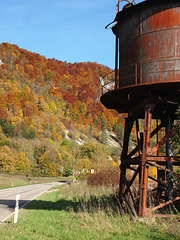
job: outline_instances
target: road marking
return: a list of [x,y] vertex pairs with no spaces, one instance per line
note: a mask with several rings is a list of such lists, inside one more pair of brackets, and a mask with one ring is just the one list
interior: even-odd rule
[[[55,185],[52,183],[47,184],[49,187],[49,189],[47,189],[40,193],[31,199],[29,201],[28,199],[26,203],[19,207],[19,211],[20,210],[27,205],[27,204],[35,199],[46,192]],[[0,221],[0,225],[2,223],[12,216],[15,212],[14,211],[4,219]],[[61,183],[62,184],[57,184],[57,186],[63,184]],[[19,193],[23,193],[21,192],[19,191]],[[24,191],[27,192],[29,191]],[[36,184],[35,186],[37,186]]]

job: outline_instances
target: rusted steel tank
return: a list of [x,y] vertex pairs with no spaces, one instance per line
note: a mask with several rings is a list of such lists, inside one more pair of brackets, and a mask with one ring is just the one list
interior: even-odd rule
[[[101,102],[108,108],[112,108],[117,109],[120,113],[129,112],[132,107],[146,100],[148,96],[156,98],[166,98],[167,101],[175,101],[177,106],[180,96],[180,0],[148,0],[129,7],[117,13],[115,20],[116,24],[112,29],[113,33],[118,37],[119,53],[119,70],[116,69],[116,81],[114,90],[106,91],[101,98]],[[158,109],[156,112],[161,114]]]

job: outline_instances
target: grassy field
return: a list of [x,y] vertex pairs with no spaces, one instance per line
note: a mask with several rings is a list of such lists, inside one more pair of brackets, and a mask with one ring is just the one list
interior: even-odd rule
[[57,178],[39,177],[32,177],[20,176],[16,176],[5,174],[0,174],[0,189],[5,188],[11,187],[13,182],[13,187],[27,185],[31,183],[32,184],[43,183],[59,181],[68,181],[72,179],[70,178]]
[[100,188],[87,186],[86,183],[76,183],[69,185],[63,185],[39,197],[26,206],[19,214],[18,224],[13,224],[13,217],[0,225],[0,235],[2,240],[16,239],[17,240],[46,240],[50,239],[67,240],[94,240],[103,239],[110,240],[114,239],[129,240],[135,240],[139,239],[144,240],[168,240],[173,239],[180,240],[180,224],[179,219],[170,219],[166,220],[158,219],[155,222],[150,219],[146,222],[141,222],[136,219],[132,219],[128,216],[121,216],[118,210],[115,196],[113,193],[113,189],[102,187]]

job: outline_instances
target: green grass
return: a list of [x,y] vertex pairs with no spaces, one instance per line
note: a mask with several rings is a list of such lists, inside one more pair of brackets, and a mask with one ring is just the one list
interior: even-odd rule
[[16,176],[5,174],[0,174],[0,189],[5,188],[11,187],[12,181],[13,183],[13,187],[21,186],[30,184],[30,180],[31,182],[31,184],[45,183],[49,182],[62,181],[68,181],[72,179],[70,178],[66,178],[62,177],[58,178],[38,177],[39,178],[33,177],[20,176]]
[[129,216],[120,216],[112,189],[101,187],[103,188],[89,187],[84,183],[77,184],[65,185],[65,184],[61,186],[59,190],[50,192],[45,194],[33,201],[20,211],[17,225],[13,223],[13,217],[0,225],[0,235],[2,240],[16,239],[17,240],[37,240],[55,239],[62,240],[90,240],[103,239],[110,240],[114,239],[129,240],[135,240],[139,239],[144,240],[168,240],[175,239],[179,240],[180,232],[180,226],[179,219],[160,220],[153,222],[150,218],[148,222],[140,222],[136,219],[132,220]]

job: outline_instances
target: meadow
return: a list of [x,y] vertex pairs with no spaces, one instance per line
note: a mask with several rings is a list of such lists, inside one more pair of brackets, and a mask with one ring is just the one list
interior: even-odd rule
[[61,177],[57,178],[45,177],[28,177],[20,175],[16,175],[0,174],[0,189],[12,187],[22,186],[30,184],[36,184],[52,182],[61,181],[63,182],[71,180],[71,177]]
[[114,188],[99,186],[101,187],[96,187],[88,186],[86,182],[77,182],[79,183],[64,184],[51,190],[37,198],[20,211],[18,221],[15,225],[13,222],[13,217],[0,225],[0,234],[2,240],[14,239],[19,240],[25,239],[32,240],[36,239],[41,240],[51,239],[66,240],[110,239],[135,240],[135,239],[148,240],[168,240],[172,239],[179,240],[180,232],[180,218],[160,219],[154,219],[150,218],[145,221],[141,221],[137,218],[133,218],[128,215],[121,215],[119,211],[115,192]]

